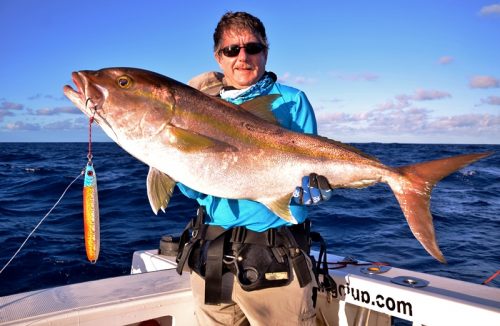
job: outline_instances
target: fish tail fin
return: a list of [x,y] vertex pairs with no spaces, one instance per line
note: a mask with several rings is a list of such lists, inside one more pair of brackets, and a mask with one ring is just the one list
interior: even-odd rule
[[435,184],[442,179],[452,173],[476,161],[492,154],[492,152],[486,153],[479,153],[462,155],[415,164],[396,168],[401,177],[396,180],[390,181],[389,183],[402,209],[411,230],[414,235],[431,256],[443,263],[447,262],[438,246],[435,235],[432,216],[430,212],[430,194]]

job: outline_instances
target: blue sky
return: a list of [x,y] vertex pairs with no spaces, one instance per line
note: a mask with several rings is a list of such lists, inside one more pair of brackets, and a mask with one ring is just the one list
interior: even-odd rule
[[[63,96],[62,87],[71,83],[71,71],[120,66],[138,67],[155,71],[184,82],[200,72],[219,69],[212,56],[212,33],[219,18],[227,11],[247,11],[259,17],[266,26],[270,43],[270,50],[267,68],[277,74],[280,81],[305,91],[316,111],[320,134],[344,142],[480,143],[500,144],[500,2],[475,0],[365,1],[198,1],[71,1],[1,0],[0,8],[0,141],[86,141],[88,120]],[[110,140],[96,127],[93,139],[103,141]]]

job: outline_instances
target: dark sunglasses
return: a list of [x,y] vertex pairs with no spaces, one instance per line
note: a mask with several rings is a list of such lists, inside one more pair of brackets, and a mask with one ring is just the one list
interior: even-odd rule
[[239,55],[241,49],[244,48],[246,53],[250,55],[254,55],[260,53],[265,49],[266,49],[266,46],[260,43],[255,43],[251,42],[246,44],[242,46],[238,45],[230,45],[219,50],[219,54],[220,53],[224,54],[224,56],[229,57],[235,57]]

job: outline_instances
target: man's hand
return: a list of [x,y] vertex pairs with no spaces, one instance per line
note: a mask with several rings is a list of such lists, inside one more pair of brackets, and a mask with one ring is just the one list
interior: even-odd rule
[[302,186],[296,188],[292,196],[295,203],[302,205],[315,205],[324,201],[328,201],[332,196],[332,190],[329,184],[327,179],[323,176],[312,173],[308,176],[304,176],[302,179]]

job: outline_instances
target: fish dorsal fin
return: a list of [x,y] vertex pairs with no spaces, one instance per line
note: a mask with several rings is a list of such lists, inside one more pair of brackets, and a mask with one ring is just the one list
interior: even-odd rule
[[156,215],[160,209],[164,212],[172,195],[175,184],[175,182],[172,178],[155,168],[150,167],[149,172],[147,178],[147,193],[150,204],[152,209]]
[[292,197],[292,193],[291,193],[279,198],[271,201],[265,202],[262,203],[265,205],[275,214],[286,221],[295,224],[297,224],[297,220],[293,216],[291,212],[289,207],[290,201]]
[[188,130],[173,126],[169,126],[165,128],[166,132],[164,136],[165,139],[170,145],[175,147],[179,150],[186,153],[206,150],[217,151],[232,151],[235,149],[228,144],[204,135],[199,134]]
[[278,98],[282,96],[278,94],[272,94],[270,95],[266,95],[257,97],[249,101],[240,104],[240,107],[247,111],[262,119],[274,124],[278,125],[278,122],[273,114],[271,110],[272,108],[272,103]]

